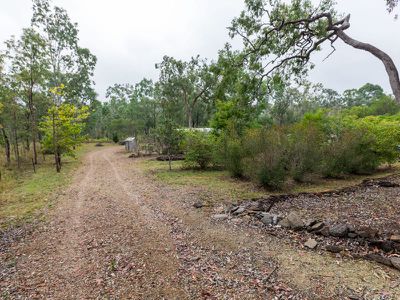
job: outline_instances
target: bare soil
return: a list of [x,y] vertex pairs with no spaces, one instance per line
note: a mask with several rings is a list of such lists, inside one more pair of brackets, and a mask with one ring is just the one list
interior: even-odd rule
[[372,262],[342,258],[330,254],[308,251],[251,226],[240,226],[246,219],[231,220],[227,222],[211,221],[210,214],[217,213],[221,208],[200,210],[192,207],[201,192],[198,188],[183,186],[166,186],[145,175],[137,165],[139,160],[128,158],[119,147],[104,147],[88,154],[82,166],[74,177],[73,184],[60,195],[56,206],[50,213],[49,220],[21,239],[9,241],[6,247],[0,247],[0,295],[5,299],[400,299],[400,273]]

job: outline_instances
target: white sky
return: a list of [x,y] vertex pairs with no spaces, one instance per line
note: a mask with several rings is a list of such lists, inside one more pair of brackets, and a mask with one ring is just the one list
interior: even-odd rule
[[[102,99],[108,86],[117,83],[136,83],[144,77],[157,79],[157,72],[153,66],[165,55],[173,56],[180,59],[188,59],[192,56],[199,54],[210,59],[216,59],[218,50],[229,40],[227,29],[232,19],[239,14],[244,5],[242,0],[71,0],[53,0],[54,4],[66,8],[73,21],[79,23],[81,46],[88,48],[99,58],[95,74],[96,90]],[[313,59],[317,64],[311,75],[312,82],[322,82],[325,86],[341,91],[345,89],[359,87],[367,82],[379,84],[390,92],[387,76],[382,64],[370,54],[357,50],[338,42],[337,52],[326,61],[322,62],[324,55],[320,54]],[[392,56],[396,64],[400,67],[400,20],[395,21],[392,15],[387,14],[383,0],[338,0],[338,11],[352,13],[351,28],[346,32],[353,37],[377,46]],[[12,35],[20,35],[23,27],[29,26],[31,15],[31,0],[0,0],[0,41],[4,41]]]

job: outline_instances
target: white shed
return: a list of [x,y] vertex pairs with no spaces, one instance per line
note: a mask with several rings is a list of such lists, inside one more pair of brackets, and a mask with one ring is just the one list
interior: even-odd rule
[[123,142],[123,143],[125,146],[126,151],[131,152],[135,151],[137,149],[137,145],[136,138],[134,137],[130,137],[126,139]]

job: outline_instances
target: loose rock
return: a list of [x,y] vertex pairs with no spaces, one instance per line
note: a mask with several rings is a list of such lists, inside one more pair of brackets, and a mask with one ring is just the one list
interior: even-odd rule
[[318,233],[322,235],[323,236],[328,237],[330,233],[330,230],[328,226],[323,227],[321,230],[320,230],[316,233]]
[[374,238],[378,236],[378,231],[372,228],[368,227],[363,227],[356,231],[356,232],[360,237],[365,238]]
[[356,233],[350,232],[348,234],[349,239],[350,238],[356,238],[358,235]]
[[265,213],[262,214],[261,222],[265,225],[276,225],[278,224],[279,216],[275,214]]
[[344,224],[337,224],[339,225],[334,225],[329,228],[329,233],[331,236],[338,237],[343,237],[347,236],[348,230],[348,226]]
[[232,214],[234,215],[238,215],[244,213],[246,210],[246,208],[242,206],[240,206],[236,208],[233,210],[232,209]]
[[317,248],[315,247],[319,244],[318,243],[315,239],[310,239],[303,245],[306,247],[310,249],[312,249]]
[[265,215],[261,220],[261,222],[265,225],[273,225],[274,223],[273,216],[271,215]]
[[319,222],[313,225],[309,228],[309,232],[315,232],[320,230],[325,226],[324,222]]
[[201,208],[205,206],[204,205],[203,203],[199,201],[200,202],[195,202],[193,205],[193,207],[197,208]]
[[285,218],[281,220],[278,224],[280,226],[284,228],[290,228],[290,223],[287,218]]
[[215,214],[217,215],[213,215],[212,218],[213,219],[219,221],[227,220],[229,216],[225,214]]
[[299,214],[295,212],[292,212],[288,215],[287,220],[289,224],[289,227],[295,230],[299,230],[303,228],[304,226],[304,222],[300,215]]
[[343,251],[344,249],[343,247],[334,245],[328,245],[324,248],[328,251],[334,253],[339,253]]
[[394,267],[399,270],[400,270],[400,257],[392,257],[390,260],[390,261],[393,266]]

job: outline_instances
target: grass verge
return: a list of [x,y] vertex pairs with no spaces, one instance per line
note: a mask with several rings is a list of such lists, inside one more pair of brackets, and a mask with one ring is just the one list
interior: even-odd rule
[[396,164],[390,167],[383,168],[371,175],[354,175],[341,179],[326,179],[320,178],[308,183],[292,183],[288,185],[286,189],[278,192],[272,192],[257,186],[251,182],[230,178],[228,171],[218,170],[196,170],[184,169],[182,161],[173,162],[173,171],[168,171],[168,162],[163,162],[152,160],[144,160],[139,162],[139,167],[147,173],[152,175],[158,180],[170,185],[187,186],[197,187],[209,193],[213,194],[214,201],[229,199],[237,201],[264,196],[271,194],[279,194],[309,192],[321,192],[343,188],[356,185],[368,178],[378,178],[400,173],[400,164]]
[[161,162],[153,160],[144,160],[139,163],[139,167],[147,173],[152,175],[158,180],[170,185],[189,186],[200,188],[204,190],[206,194],[212,194],[216,200],[222,200],[227,198],[232,199],[245,199],[259,197],[265,194],[265,190],[259,188],[251,182],[235,179],[230,177],[228,171],[210,169],[206,170],[201,170],[183,169],[183,161],[177,161],[172,163],[173,171],[168,171],[168,162]]
[[21,170],[6,170],[2,169],[2,179],[0,182],[0,229],[5,230],[12,226],[18,226],[43,217],[41,211],[46,207],[50,205],[58,191],[69,183],[72,177],[71,174],[80,164],[82,156],[94,148],[94,144],[85,144],[77,150],[77,159],[67,157],[63,158],[63,165],[61,173],[56,173],[52,155],[46,156],[46,160],[37,166],[36,174],[34,173],[31,165],[27,164],[22,166]]

